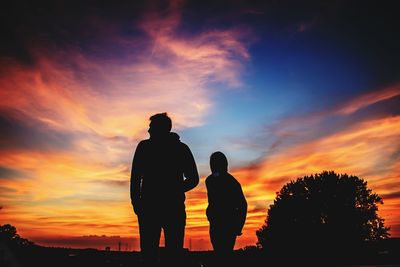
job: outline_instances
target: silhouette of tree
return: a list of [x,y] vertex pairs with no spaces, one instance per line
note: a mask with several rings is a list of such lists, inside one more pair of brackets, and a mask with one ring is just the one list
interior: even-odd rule
[[4,224],[6,225],[0,225],[0,241],[11,244],[25,246],[29,245],[33,245],[34,243],[28,240],[29,239],[21,238],[17,233],[17,228],[9,224]]
[[273,204],[269,208],[265,224],[256,232],[258,239],[258,245],[264,249],[274,251],[295,251],[301,253],[312,251],[322,253],[330,250],[336,253],[340,250],[344,251],[355,247],[363,241],[387,238],[389,228],[384,226],[384,219],[378,216],[378,204],[383,204],[382,199],[367,187],[367,182],[355,176],[341,175],[331,172],[324,171],[322,173],[304,177],[288,183],[278,192]]

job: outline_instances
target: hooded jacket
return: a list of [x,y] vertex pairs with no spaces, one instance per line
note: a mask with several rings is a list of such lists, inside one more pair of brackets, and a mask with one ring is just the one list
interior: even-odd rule
[[185,199],[185,192],[195,187],[199,181],[199,177],[193,156],[188,146],[180,141],[178,133],[170,133],[164,136],[156,138],[150,138],[139,143],[136,149],[132,165],[132,177],[136,177],[141,181],[135,184],[140,185],[140,188],[135,188],[131,191],[132,203],[139,202],[144,207],[166,207],[183,206]]

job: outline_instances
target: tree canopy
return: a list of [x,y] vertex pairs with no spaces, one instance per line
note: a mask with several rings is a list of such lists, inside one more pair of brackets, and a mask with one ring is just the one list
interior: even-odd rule
[[265,249],[274,249],[281,248],[286,250],[291,247],[297,249],[303,246],[318,248],[330,246],[338,246],[345,247],[356,242],[383,239],[389,236],[389,228],[384,226],[384,219],[378,216],[378,204],[384,204],[381,198],[367,187],[367,182],[358,177],[345,174],[337,174],[332,171],[317,174],[300,178],[285,184],[277,194],[273,204],[269,207],[265,224],[257,231],[258,245]]
[[34,243],[24,238],[21,238],[18,233],[17,235],[17,228],[9,224],[4,224],[6,225],[0,225],[0,241],[1,241],[12,244],[17,245],[25,246],[29,245],[33,245]]

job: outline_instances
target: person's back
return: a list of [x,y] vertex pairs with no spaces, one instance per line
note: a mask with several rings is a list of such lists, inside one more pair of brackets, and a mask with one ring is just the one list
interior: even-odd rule
[[206,211],[207,217],[210,223],[210,238],[215,252],[221,256],[227,255],[233,250],[237,235],[240,235],[245,222],[247,210],[247,204],[240,184],[227,170],[228,163],[224,154],[220,152],[214,152],[210,158],[210,163],[212,174],[206,178],[206,184],[209,204]]
[[158,208],[165,207],[169,209],[183,204],[185,200],[184,179],[185,166],[190,164],[191,157],[189,148],[184,143],[180,142],[179,137],[176,133],[171,133],[164,138],[156,139],[151,138],[141,142],[139,146],[142,151],[143,175],[141,189],[141,204],[149,207],[154,206]]
[[149,128],[150,138],[140,142],[136,149],[132,164],[131,181],[131,199],[134,210],[138,217],[140,236],[140,246],[146,262],[150,264],[154,263],[157,259],[161,229],[164,229],[165,245],[169,262],[174,265],[173,260],[178,261],[183,248],[184,232],[186,218],[185,205],[185,192],[194,188],[200,182],[193,156],[188,146],[181,142],[177,134],[171,132],[172,122],[165,112],[150,117],[151,122]]
[[207,210],[207,216],[210,221],[215,224],[219,224],[224,225],[227,227],[232,224],[238,219],[239,215],[239,207],[244,205],[241,187],[238,181],[230,174],[227,172],[225,173],[218,173],[218,175],[213,174],[209,176],[206,180],[206,185],[208,193],[208,198],[209,204]]

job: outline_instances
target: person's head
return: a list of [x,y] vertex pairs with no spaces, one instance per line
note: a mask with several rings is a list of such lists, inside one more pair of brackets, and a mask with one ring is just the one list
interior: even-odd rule
[[167,113],[159,113],[150,117],[150,123],[148,133],[149,131],[150,136],[155,137],[162,136],[168,134],[171,130],[172,126],[172,122],[170,118],[171,117],[168,117]]
[[228,168],[228,162],[226,157],[222,152],[218,151],[219,152],[214,152],[210,157],[210,166],[212,173],[217,173],[215,172],[222,173],[227,172]]

